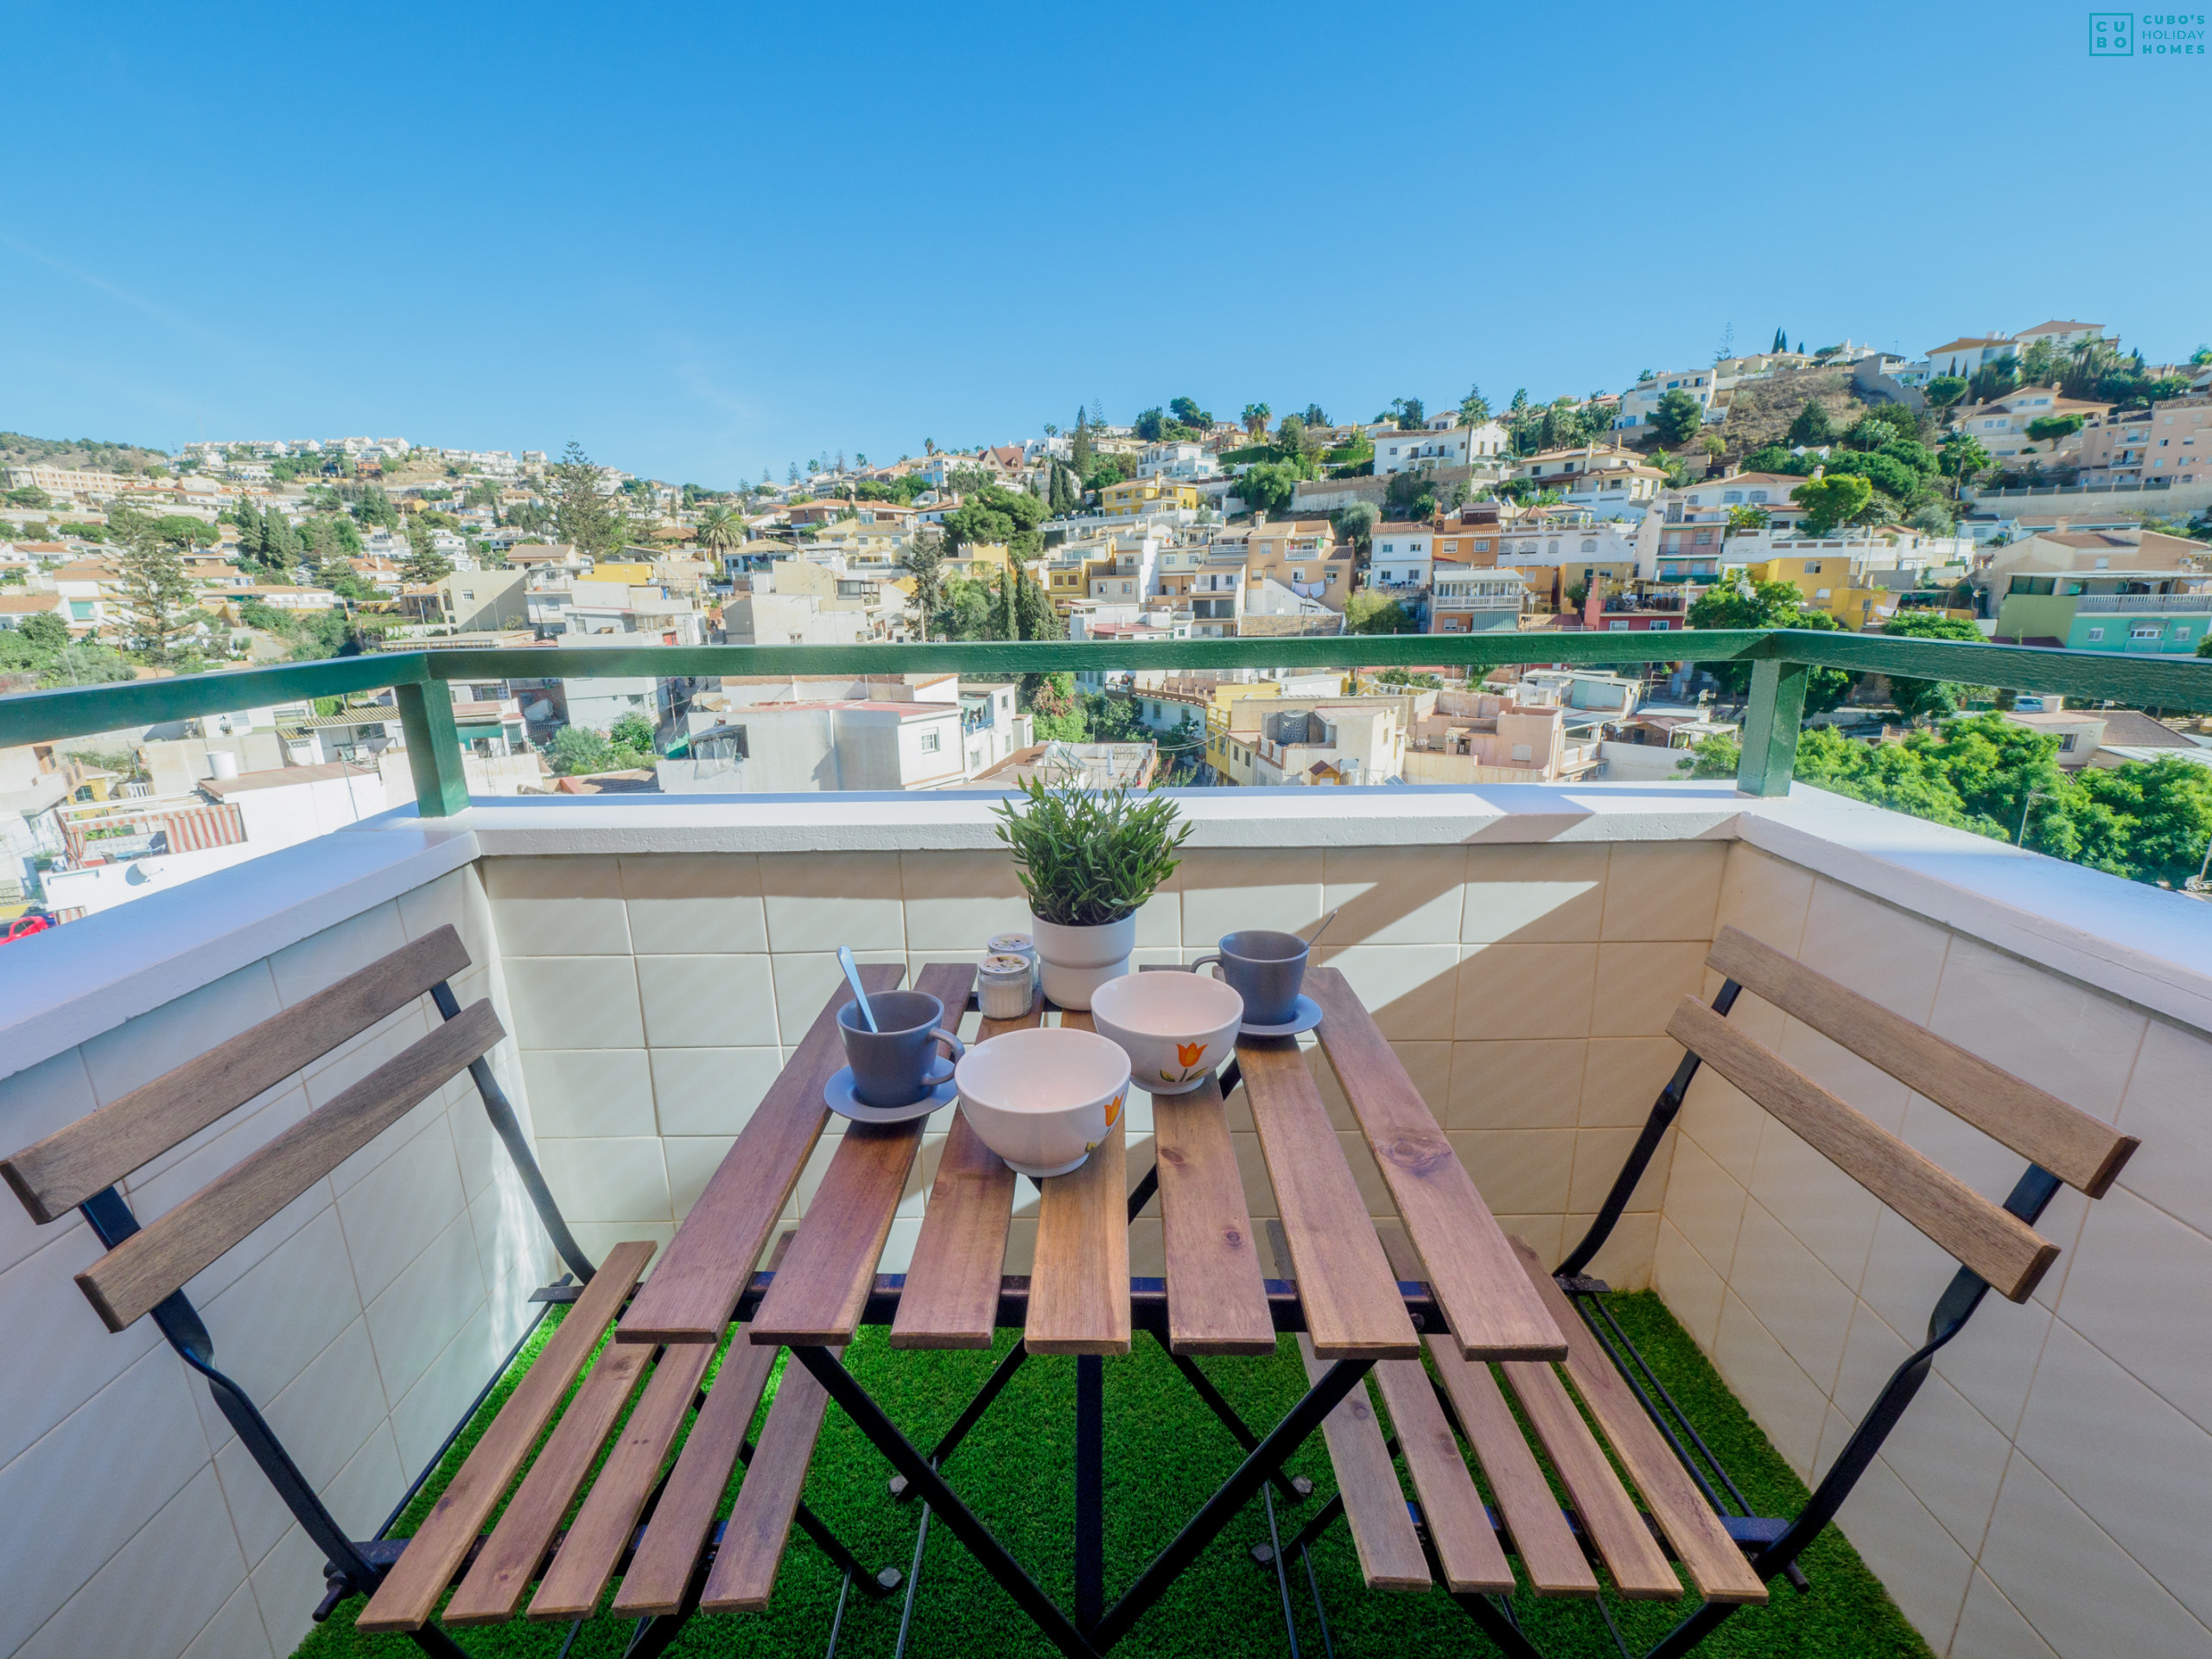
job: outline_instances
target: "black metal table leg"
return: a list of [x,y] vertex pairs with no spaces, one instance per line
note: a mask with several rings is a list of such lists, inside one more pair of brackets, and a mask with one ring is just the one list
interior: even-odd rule
[[1375,1362],[1365,1358],[1337,1360],[1165,1549],[1155,1557],[1131,1588],[1108,1611],[1092,1634],[1100,1649],[1110,1648],[1157,1599],[1332,1410],[1364,1377]]
[[1079,1355],[1076,1361],[1075,1624],[1085,1631],[1094,1629],[1103,1610],[1103,1361],[1099,1355]]
[[1014,1598],[1051,1643],[1071,1659],[1097,1659],[1101,1651],[1072,1624],[916,1449],[832,1353],[819,1346],[792,1346],[789,1351],[813,1374],[855,1423],[907,1479],[910,1487],[943,1519],[994,1580]]
[[[1192,1389],[1246,1453],[1256,1448],[1260,1440],[1190,1357],[1174,1353],[1155,1332],[1155,1338]],[[1279,1469],[1270,1478],[1287,1503],[1300,1503],[1313,1491],[1311,1480],[1304,1477],[1286,1477]]]

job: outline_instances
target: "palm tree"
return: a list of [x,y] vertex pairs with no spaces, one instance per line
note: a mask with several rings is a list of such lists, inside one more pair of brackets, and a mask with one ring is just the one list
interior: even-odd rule
[[697,529],[697,539],[703,547],[718,556],[726,554],[732,547],[741,544],[745,537],[745,525],[740,516],[725,505],[716,504],[708,508],[702,515]]
[[1940,465],[1944,472],[1953,476],[1955,482],[1955,499],[1961,499],[1964,482],[1969,477],[1977,476],[1991,464],[1991,456],[1978,440],[1965,433],[1954,433],[1942,446]]
[[1263,402],[1245,404],[1242,416],[1243,423],[1251,435],[1257,437],[1264,435],[1272,412],[1270,406]]

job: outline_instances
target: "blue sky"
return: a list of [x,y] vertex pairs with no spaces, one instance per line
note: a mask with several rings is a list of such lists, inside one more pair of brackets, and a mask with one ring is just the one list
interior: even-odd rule
[[1220,415],[1255,399],[1362,419],[1407,393],[1441,404],[1478,381],[1492,400],[1619,388],[1642,370],[1707,362],[1729,327],[1738,347],[1853,338],[1916,352],[1955,334],[2070,316],[2104,323],[2155,359],[2185,354],[2212,334],[2212,225],[2201,159],[2212,149],[2212,56],[2092,60],[2086,5],[1503,7],[952,6],[162,7],[8,0],[10,165],[0,195],[0,429],[173,445],[198,437],[403,434],[416,442],[556,450],[572,437],[610,465],[721,486],[839,448],[879,459],[1030,434],[1096,397],[1114,421],[1185,392]]

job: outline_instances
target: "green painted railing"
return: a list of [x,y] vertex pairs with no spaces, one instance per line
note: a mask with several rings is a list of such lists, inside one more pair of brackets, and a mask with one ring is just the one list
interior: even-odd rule
[[1154,669],[1487,667],[1535,664],[1750,663],[1752,675],[1737,785],[1743,792],[1766,797],[1787,793],[1810,670],[1824,668],[1982,685],[2181,711],[2212,711],[2212,661],[1840,632],[1783,630],[1688,630],[1652,632],[1223,639],[1156,642],[955,642],[901,645],[488,649],[391,653],[0,696],[0,748],[317,697],[392,688],[422,814],[448,817],[468,805],[447,681],[954,672],[979,680],[1040,672]]

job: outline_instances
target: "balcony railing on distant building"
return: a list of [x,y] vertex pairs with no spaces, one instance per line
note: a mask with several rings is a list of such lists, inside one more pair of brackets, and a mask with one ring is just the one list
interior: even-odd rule
[[2078,596],[2076,613],[2212,613],[2212,593],[2158,594],[2091,594]]

